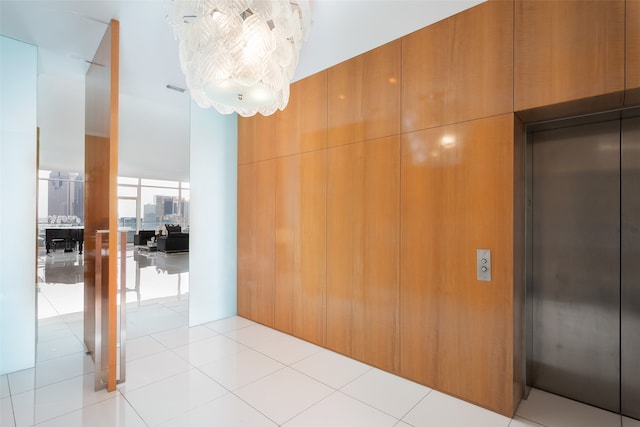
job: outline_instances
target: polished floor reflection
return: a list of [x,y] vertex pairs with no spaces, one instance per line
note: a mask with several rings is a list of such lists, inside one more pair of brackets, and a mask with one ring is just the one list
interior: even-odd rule
[[[135,303],[139,305],[150,300],[176,297],[177,300],[188,298],[189,286],[189,253],[167,254],[142,250],[128,245],[126,268],[127,284],[127,303]],[[81,312],[83,308],[83,285],[84,275],[83,256],[75,252],[66,253],[60,250],[47,254],[42,248],[38,257],[38,318],[43,318]]]
[[39,320],[36,368],[0,376],[0,426],[180,426],[262,426],[311,427],[316,426],[373,427],[377,426],[570,427],[640,427],[639,422],[534,389],[528,400],[522,403],[514,419],[507,418],[242,318],[234,317],[194,327],[188,326],[188,255],[138,254],[131,250],[128,295],[127,382],[111,393],[93,391],[93,364],[82,346],[82,313],[72,312],[78,303],[68,301],[78,292],[72,288],[78,283],[65,283],[76,277],[69,260],[54,259],[50,268],[69,269],[46,274],[57,278],[51,289],[41,288],[41,299],[49,312]]

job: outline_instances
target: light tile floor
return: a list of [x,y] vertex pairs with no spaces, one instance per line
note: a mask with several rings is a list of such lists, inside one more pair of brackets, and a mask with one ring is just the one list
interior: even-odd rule
[[[398,427],[483,427],[640,427],[640,421],[632,420],[538,390],[532,390],[528,400],[523,400],[513,420],[242,318],[232,317],[188,329],[188,301],[185,294],[178,292],[176,296],[147,300],[135,300],[128,305],[127,381],[112,393],[93,391],[93,362],[82,351],[82,313],[69,313],[39,319],[38,361],[35,368],[0,376],[0,426],[105,426],[160,426],[169,427],[210,426],[359,427],[393,426]],[[49,314],[59,310],[48,306]]]

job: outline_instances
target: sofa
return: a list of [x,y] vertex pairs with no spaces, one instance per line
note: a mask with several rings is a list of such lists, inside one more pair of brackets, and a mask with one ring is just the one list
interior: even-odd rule
[[183,233],[179,225],[175,226],[167,225],[165,227],[167,234],[157,238],[157,250],[166,253],[189,251],[189,233]]
[[134,236],[134,245],[141,246],[145,246],[149,240],[153,237],[155,237],[155,230],[139,230]]

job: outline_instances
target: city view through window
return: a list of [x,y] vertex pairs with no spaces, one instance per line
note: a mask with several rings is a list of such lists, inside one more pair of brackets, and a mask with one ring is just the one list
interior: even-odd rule
[[[189,182],[155,180],[140,178],[118,177],[118,217],[119,227],[128,230],[128,241],[133,241],[133,234],[138,230],[155,230],[167,224],[180,225],[185,233],[189,228]],[[80,173],[42,170],[39,173],[38,201],[38,215],[39,241],[43,243],[46,228],[61,227],[82,227],[84,223],[84,175]]]

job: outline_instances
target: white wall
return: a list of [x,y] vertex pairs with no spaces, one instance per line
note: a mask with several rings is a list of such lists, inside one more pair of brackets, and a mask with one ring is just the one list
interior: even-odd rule
[[189,147],[190,119],[190,98],[188,93],[181,93],[175,92],[172,99],[162,102],[154,102],[138,97],[120,93],[119,106],[119,176],[138,177],[155,179],[188,181],[190,168]]
[[[123,176],[182,181],[189,181],[189,156],[190,104],[189,95],[175,92],[160,102],[155,102],[120,92],[119,103],[119,175]],[[85,104],[85,76],[39,74],[38,79],[38,125],[40,129],[40,168],[46,170],[56,170],[78,172],[84,171]]]
[[36,187],[37,175],[36,160],[37,146],[36,142],[37,90],[37,48],[5,37],[0,37],[0,222],[3,226],[0,238],[0,374],[33,367],[35,363],[35,332],[36,220]]
[[237,287],[236,274],[237,256],[237,115],[222,115],[213,109],[200,109],[196,104],[191,103],[190,180],[191,189],[190,198],[190,218],[189,285],[190,289],[189,304],[189,324],[192,326],[236,315]]
[[46,170],[57,170],[77,172],[84,172],[85,104],[85,80],[83,76],[64,76],[39,74],[38,79],[38,125],[40,129],[40,168]]

